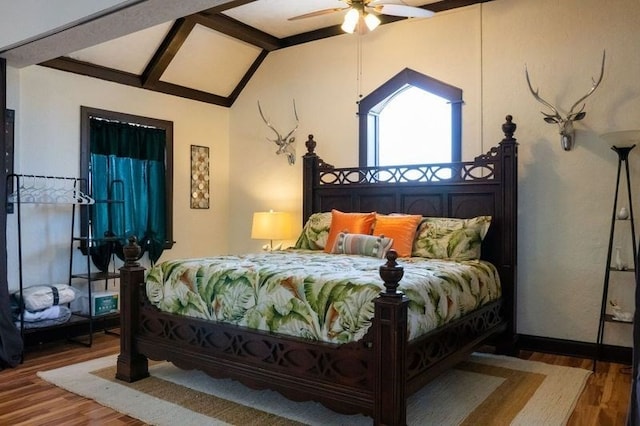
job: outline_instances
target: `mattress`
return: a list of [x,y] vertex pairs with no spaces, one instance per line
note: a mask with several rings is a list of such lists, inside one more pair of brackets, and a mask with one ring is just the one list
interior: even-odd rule
[[[374,310],[373,301],[384,288],[378,269],[385,261],[376,258],[356,255],[339,255],[307,250],[286,250],[244,255],[172,260],[157,264],[148,271],[146,277],[146,293],[152,304],[165,312],[221,322],[313,340],[334,343],[346,343],[360,340],[370,328]],[[409,339],[413,339],[462,316],[500,297],[501,289],[497,269],[491,264],[481,260],[459,261],[438,260],[412,257],[400,261],[405,273],[398,288],[409,298],[408,327]]]

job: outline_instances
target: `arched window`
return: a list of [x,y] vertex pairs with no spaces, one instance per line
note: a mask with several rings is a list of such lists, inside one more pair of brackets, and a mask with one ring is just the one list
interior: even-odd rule
[[360,166],[442,163],[461,160],[461,116],[462,90],[427,76],[406,68],[359,102]]

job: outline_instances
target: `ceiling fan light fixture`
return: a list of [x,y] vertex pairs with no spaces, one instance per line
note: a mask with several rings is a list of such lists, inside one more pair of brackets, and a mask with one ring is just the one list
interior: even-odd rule
[[341,29],[347,33],[353,33],[357,27],[360,16],[360,12],[355,8],[349,10],[345,16],[344,21],[341,27]]
[[379,18],[373,14],[370,13],[365,16],[364,20],[366,25],[370,32],[374,30],[379,26],[381,22]]

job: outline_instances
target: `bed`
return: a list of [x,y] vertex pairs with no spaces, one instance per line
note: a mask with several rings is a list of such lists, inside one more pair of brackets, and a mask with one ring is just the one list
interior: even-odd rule
[[348,168],[335,168],[315,154],[316,142],[311,134],[306,144],[307,152],[303,157],[303,217],[305,225],[313,214],[329,211],[395,213],[418,215],[425,217],[467,219],[490,215],[491,224],[482,242],[481,259],[494,265],[502,288],[499,296],[433,330],[409,337],[409,298],[400,291],[405,268],[411,270],[413,258],[399,258],[396,250],[389,250],[386,259],[379,259],[379,294],[372,302],[373,317],[362,336],[340,343],[304,338],[212,320],[162,311],[148,297],[145,269],[136,262],[140,250],[133,238],[124,249],[126,261],[121,271],[121,350],[118,358],[116,378],[132,382],[148,376],[148,359],[170,361],[180,368],[201,370],[215,377],[233,378],[255,389],[274,389],[293,401],[313,400],[341,413],[361,413],[372,417],[374,424],[406,425],[406,399],[443,371],[461,361],[482,344],[493,344],[499,352],[512,354],[517,350],[516,315],[517,143],[513,136],[516,126],[509,115],[502,127],[504,137],[499,144],[470,162],[417,166]]

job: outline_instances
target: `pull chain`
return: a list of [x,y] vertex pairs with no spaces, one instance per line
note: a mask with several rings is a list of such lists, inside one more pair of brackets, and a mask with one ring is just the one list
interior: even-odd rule
[[[360,105],[359,104],[363,96],[362,93],[362,66],[363,68],[362,59],[362,35],[357,33],[357,61],[356,80],[357,84],[356,91],[357,89],[356,97],[357,95],[356,105]],[[358,113],[356,111],[356,116]]]

